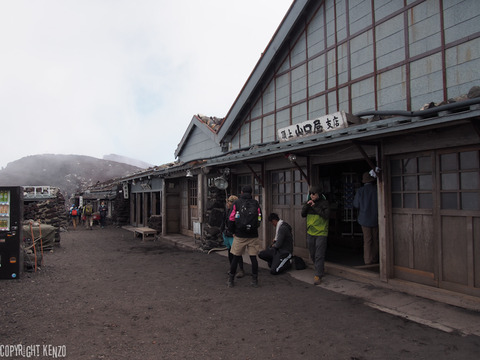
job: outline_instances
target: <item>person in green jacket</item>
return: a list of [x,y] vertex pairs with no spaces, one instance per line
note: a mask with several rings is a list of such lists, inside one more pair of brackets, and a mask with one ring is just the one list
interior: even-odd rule
[[328,233],[330,212],[329,203],[321,193],[320,189],[316,185],[309,188],[309,194],[308,201],[303,205],[301,213],[302,217],[306,218],[307,226],[307,244],[312,262],[313,261],[315,270],[314,285],[320,285],[324,274],[324,267]]

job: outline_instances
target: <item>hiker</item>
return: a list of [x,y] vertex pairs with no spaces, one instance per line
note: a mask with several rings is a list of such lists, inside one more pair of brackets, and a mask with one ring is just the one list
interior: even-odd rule
[[272,244],[269,248],[262,251],[258,254],[259,258],[267,262],[272,275],[276,275],[288,270],[291,266],[290,259],[292,258],[293,248],[293,240],[292,229],[290,225],[279,217],[277,213],[271,213],[268,218],[268,220],[275,228],[275,237]]
[[314,285],[320,285],[324,275],[325,253],[326,253],[330,211],[328,202],[317,186],[312,186],[309,190],[308,200],[304,204],[301,211],[301,216],[306,218],[307,230],[307,244],[311,259],[314,264]]
[[233,287],[235,274],[239,263],[245,250],[247,250],[251,261],[252,269],[252,279],[251,284],[254,288],[258,286],[258,262],[257,257],[260,247],[258,236],[258,228],[261,222],[262,214],[259,202],[252,198],[252,187],[248,185],[242,188],[241,194],[238,200],[234,202],[229,219],[229,229],[234,235],[234,239],[231,250],[233,257],[230,269],[227,287]]
[[78,220],[79,218],[79,213],[78,209],[74,203],[70,209],[70,215],[72,222],[73,228],[76,229]]
[[100,216],[100,224],[101,228],[104,228],[106,223],[107,207],[104,202],[103,200],[99,208]]
[[[234,240],[233,234],[229,231],[228,226],[229,216],[232,210],[233,203],[239,198],[234,195],[230,195],[226,202],[226,208],[225,208],[223,221],[220,228],[224,242],[224,244],[227,248],[228,257],[229,263],[229,270],[230,272],[230,267],[234,256],[231,252],[231,248]],[[236,278],[242,278],[244,275],[243,258],[238,261],[239,270],[236,274]]]
[[86,228],[92,230],[93,226],[93,207],[91,203],[89,202],[85,205],[84,209],[85,221]]

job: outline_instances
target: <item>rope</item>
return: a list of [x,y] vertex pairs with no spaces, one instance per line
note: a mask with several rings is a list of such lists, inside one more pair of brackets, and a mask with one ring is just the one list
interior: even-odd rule
[[219,247],[217,248],[213,248],[208,251],[208,255],[209,254],[214,251],[222,251],[227,250],[227,247]]
[[38,221],[39,227],[40,243],[41,253],[42,257],[41,262],[41,266],[43,266],[44,258],[43,245],[43,241],[41,229],[40,221]]
[[37,259],[36,248],[34,239],[35,239],[33,231],[33,226],[31,221],[30,223],[30,227],[32,239],[34,255],[34,262],[35,260],[34,267],[34,271],[37,272]]

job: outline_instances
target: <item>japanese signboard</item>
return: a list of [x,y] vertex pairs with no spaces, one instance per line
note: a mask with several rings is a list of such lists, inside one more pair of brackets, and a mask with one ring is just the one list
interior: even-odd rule
[[308,120],[303,122],[279,129],[278,132],[278,137],[280,141],[285,141],[294,140],[302,137],[314,135],[330,131],[341,129],[348,127],[347,117],[352,116],[342,111],[323,116],[312,120]]

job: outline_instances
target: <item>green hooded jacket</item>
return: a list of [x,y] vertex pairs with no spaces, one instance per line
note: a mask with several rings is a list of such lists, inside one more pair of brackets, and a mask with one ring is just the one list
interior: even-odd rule
[[307,226],[307,234],[314,236],[328,236],[330,210],[328,201],[322,198],[321,194],[319,200],[315,201],[314,206],[308,205],[308,201],[304,203],[303,208],[302,206],[301,216],[306,218]]

